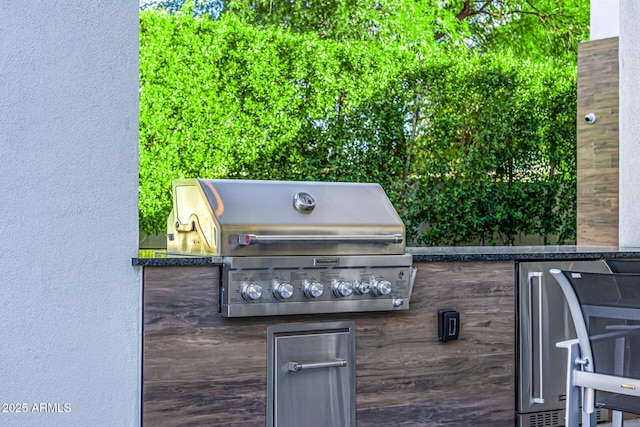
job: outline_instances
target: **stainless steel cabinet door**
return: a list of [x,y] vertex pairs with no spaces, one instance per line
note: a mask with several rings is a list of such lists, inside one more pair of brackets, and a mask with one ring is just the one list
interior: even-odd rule
[[572,261],[524,262],[518,264],[517,309],[518,335],[517,362],[518,376],[517,399],[517,413],[564,410],[566,370],[566,355],[564,350],[557,348],[555,343],[576,337],[569,311],[560,288],[548,271],[552,268],[589,272],[609,272],[603,261]]
[[298,427],[355,426],[355,322],[332,322],[302,325],[281,325],[268,328],[268,360],[267,425],[278,427]]

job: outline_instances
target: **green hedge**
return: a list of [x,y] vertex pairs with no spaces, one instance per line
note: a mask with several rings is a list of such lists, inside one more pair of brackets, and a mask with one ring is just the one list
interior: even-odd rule
[[[489,244],[495,243],[512,244],[518,234],[540,234],[548,240],[552,237],[562,243],[575,239],[575,122],[576,78],[575,69],[558,69],[551,64],[535,64],[504,58],[471,57],[464,60],[458,58],[420,69],[409,81],[421,83],[416,92],[430,101],[419,110],[420,125],[413,150],[412,174],[406,182],[402,200],[410,200],[405,206],[405,220],[420,243],[432,245],[464,243],[480,240]],[[421,224],[423,232],[416,232]]]
[[553,63],[528,63],[501,56],[482,57],[421,46],[365,41],[339,42],[314,35],[253,27],[224,14],[219,20],[195,19],[190,16],[148,10],[141,12],[140,225],[146,233],[163,232],[171,205],[171,180],[186,177],[379,182],[386,190],[406,224],[409,238],[424,245],[460,244],[477,241],[511,244],[517,234],[538,234],[564,242],[575,238],[575,130],[576,68],[555,68]]

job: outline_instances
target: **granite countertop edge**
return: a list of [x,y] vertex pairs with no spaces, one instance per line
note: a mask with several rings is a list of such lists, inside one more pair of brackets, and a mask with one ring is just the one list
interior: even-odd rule
[[[576,260],[626,258],[640,258],[640,247],[583,246],[462,246],[458,247],[406,247],[406,252],[412,254],[414,262],[447,262],[470,261],[538,261],[561,260]],[[138,257],[132,259],[132,265],[140,267],[171,266],[197,266],[218,265],[222,264],[222,257],[214,256],[195,256],[170,254],[159,251],[152,257]]]

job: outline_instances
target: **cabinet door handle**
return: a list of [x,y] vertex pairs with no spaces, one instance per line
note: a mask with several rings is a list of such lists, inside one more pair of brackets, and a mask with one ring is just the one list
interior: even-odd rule
[[[530,399],[535,403],[542,404],[545,402],[543,395],[544,386],[543,385],[544,378],[542,366],[543,354],[543,335],[542,331],[543,327],[543,318],[542,314],[543,306],[543,272],[529,272],[528,277],[529,303],[529,313],[533,318],[533,279],[536,278],[538,283],[537,289],[538,291],[536,296],[538,319],[538,338],[537,342],[538,358],[538,364],[537,368],[539,383],[539,388],[537,396],[532,383]],[[536,348],[534,335],[535,329],[531,321],[531,329],[530,333],[532,350]],[[532,361],[532,373],[536,372],[533,360]]]
[[315,369],[337,367],[343,367],[347,366],[347,360],[342,359],[338,359],[338,360],[322,362],[306,363],[292,362],[288,362],[288,370],[292,372],[297,372],[301,370],[308,369]]

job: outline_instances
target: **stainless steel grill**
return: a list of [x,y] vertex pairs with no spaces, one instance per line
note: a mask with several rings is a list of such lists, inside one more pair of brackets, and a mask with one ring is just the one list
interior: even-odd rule
[[222,314],[228,317],[292,314],[392,310],[408,309],[414,272],[411,255],[405,253],[405,231],[402,222],[382,188],[376,184],[231,180],[184,179],[173,182],[173,209],[167,224],[168,251],[184,254],[216,256],[223,267],[220,300]]

